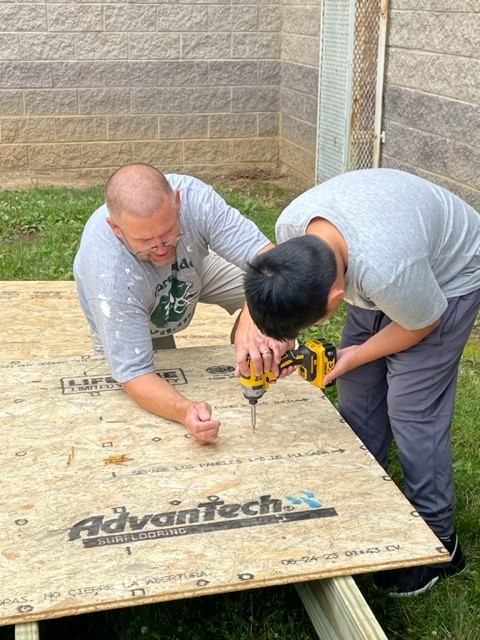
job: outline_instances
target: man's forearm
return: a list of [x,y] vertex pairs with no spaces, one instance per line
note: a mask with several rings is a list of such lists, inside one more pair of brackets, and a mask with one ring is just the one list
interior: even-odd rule
[[178,392],[169,383],[161,379],[154,372],[142,375],[127,382],[122,384],[124,391],[141,407],[154,414],[166,419],[176,421],[185,425],[186,409],[193,403]]
[[420,330],[408,330],[393,322],[361,344],[357,345],[351,345],[337,350],[337,361],[334,368],[324,377],[324,383],[329,384],[336,378],[340,377],[350,371],[375,360],[392,354],[401,352],[419,343],[439,325],[439,320]]
[[356,354],[359,361],[357,366],[367,363],[379,358],[403,351],[417,344],[433,331],[439,325],[440,319],[430,325],[424,328],[416,330],[407,330],[393,321],[376,334],[370,338],[357,349]]

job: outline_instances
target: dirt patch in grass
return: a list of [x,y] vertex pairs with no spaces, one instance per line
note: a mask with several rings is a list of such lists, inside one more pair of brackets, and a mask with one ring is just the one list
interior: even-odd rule
[[296,197],[312,185],[307,184],[291,174],[261,170],[244,170],[221,175],[214,175],[201,177],[215,188],[221,190],[231,190],[243,196],[258,199],[266,206],[281,210],[285,207]]

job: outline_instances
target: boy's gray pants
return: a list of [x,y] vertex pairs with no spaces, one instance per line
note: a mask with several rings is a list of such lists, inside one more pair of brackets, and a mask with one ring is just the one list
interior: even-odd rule
[[[438,327],[418,344],[404,351],[369,363],[349,372],[337,380],[341,414],[380,464],[385,468],[392,439],[397,443],[400,462],[404,473],[404,494],[438,537],[447,537],[453,533],[453,517],[455,505],[450,434],[454,405],[459,361],[480,306],[480,289],[466,295],[451,299]],[[341,347],[362,343],[392,321],[381,312],[367,310],[349,305]]]

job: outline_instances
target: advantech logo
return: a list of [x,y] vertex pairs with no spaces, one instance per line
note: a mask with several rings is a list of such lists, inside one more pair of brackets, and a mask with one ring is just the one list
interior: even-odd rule
[[[79,521],[69,531],[69,541],[83,540],[83,546],[88,548],[122,544],[129,544],[151,540],[251,527],[271,525],[337,516],[335,508],[324,508],[311,491],[303,491],[296,495],[286,496],[286,502],[267,494],[242,503],[229,503],[215,495],[191,508],[177,508],[156,513],[149,513],[142,515],[130,513],[124,506],[113,508],[113,515],[98,515]],[[169,506],[180,507],[181,501],[171,501]]]

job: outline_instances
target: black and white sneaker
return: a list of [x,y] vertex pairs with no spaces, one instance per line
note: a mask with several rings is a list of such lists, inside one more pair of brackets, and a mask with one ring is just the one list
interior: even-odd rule
[[439,579],[455,575],[464,571],[466,567],[466,558],[462,551],[457,535],[455,531],[449,538],[439,538],[450,554],[450,561],[445,563],[430,565],[425,565],[384,571],[376,573],[373,578],[374,583],[377,588],[387,591],[390,597],[407,597],[422,594],[434,586]]

